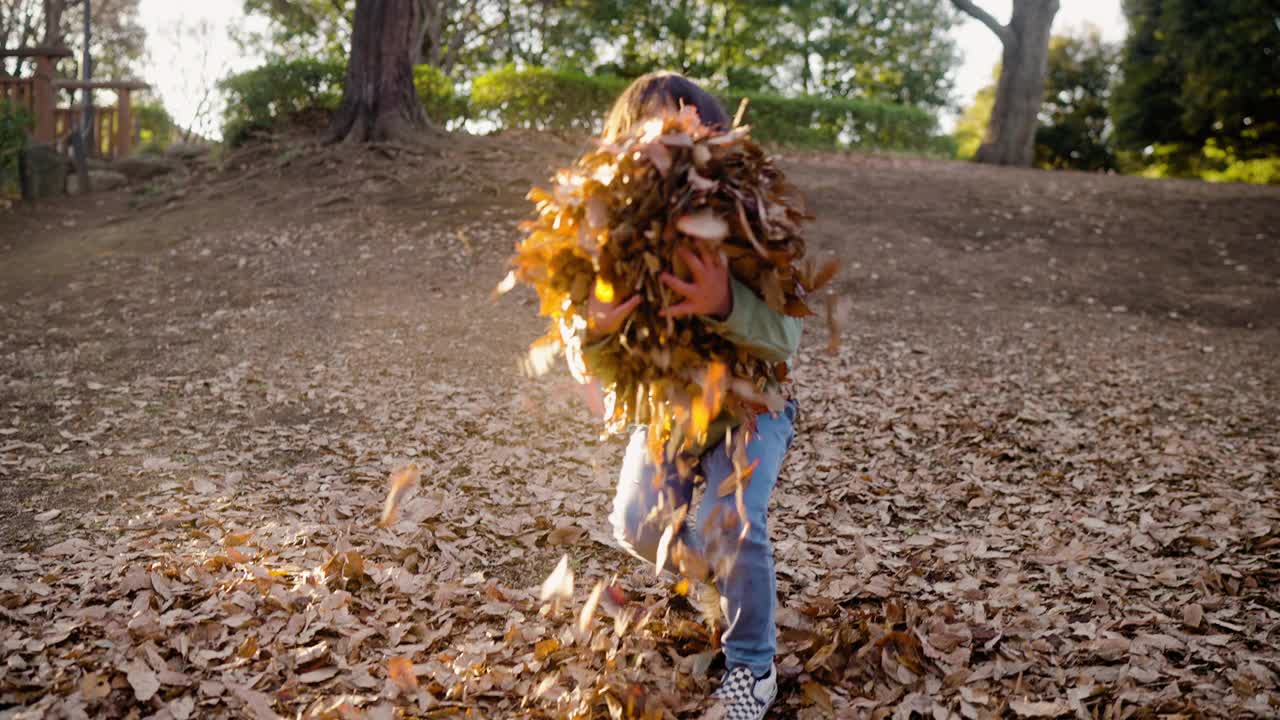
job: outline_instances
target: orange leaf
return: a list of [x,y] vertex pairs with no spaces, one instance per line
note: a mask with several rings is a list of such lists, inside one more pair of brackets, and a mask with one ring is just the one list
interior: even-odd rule
[[809,289],[812,291],[820,289],[830,282],[839,270],[841,264],[839,258],[831,257],[820,268],[815,275]]
[[418,682],[411,658],[404,656],[392,657],[388,662],[388,677],[402,693],[412,693],[418,690]]
[[806,698],[812,703],[819,706],[828,713],[834,713],[834,707],[831,700],[829,691],[824,687],[814,682],[803,682],[802,689]]
[[553,638],[548,638],[537,643],[534,650],[535,656],[538,660],[543,660],[550,655],[560,649],[561,645],[557,639]]
[[380,527],[388,527],[394,520],[400,503],[409,490],[417,483],[420,477],[420,470],[416,464],[411,463],[394,470],[389,477],[389,489],[380,523]]

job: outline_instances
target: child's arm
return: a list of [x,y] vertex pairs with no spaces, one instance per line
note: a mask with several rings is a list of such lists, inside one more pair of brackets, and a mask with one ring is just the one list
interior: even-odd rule
[[769,306],[750,289],[731,276],[732,310],[723,322],[707,316],[707,323],[722,336],[760,358],[773,363],[786,362],[798,349],[803,324],[801,319],[780,314]]
[[677,251],[691,271],[691,281],[684,281],[667,272],[662,277],[663,283],[684,297],[684,301],[663,311],[664,315],[669,317],[702,316],[711,328],[732,342],[764,360],[774,363],[787,361],[797,350],[802,327],[801,319],[782,315],[771,308],[751,290],[732,276],[722,254],[703,246],[696,255],[685,248]]

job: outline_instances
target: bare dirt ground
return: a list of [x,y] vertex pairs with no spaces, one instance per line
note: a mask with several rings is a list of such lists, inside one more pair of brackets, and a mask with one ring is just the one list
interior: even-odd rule
[[[511,133],[494,138],[449,138],[427,148],[316,148],[292,141],[260,146],[145,189],[49,203],[0,216],[0,717],[439,717],[694,717],[717,672],[714,635],[688,599],[610,546],[606,517],[619,443],[598,440],[563,378],[526,380],[515,369],[523,348],[542,331],[527,293],[489,300],[527,208],[522,193],[579,149],[560,137]],[[826,328],[812,324],[795,376],[803,414],[770,519],[779,568],[782,695],[772,717],[1268,717],[1280,711],[1280,189],[998,169],[888,157],[795,155],[784,166],[811,196],[814,243],[847,259],[840,288],[850,305],[837,356],[826,355]],[[388,471],[409,459],[424,468],[421,484],[392,528],[376,528]],[[556,613],[539,606],[538,586],[565,553],[577,577],[575,604]],[[609,595],[590,624],[574,627],[594,585],[615,577],[625,603]]]

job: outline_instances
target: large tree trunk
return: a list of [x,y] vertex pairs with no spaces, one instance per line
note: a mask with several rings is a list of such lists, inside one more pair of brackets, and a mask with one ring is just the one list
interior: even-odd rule
[[1002,66],[997,88],[996,100],[983,142],[974,158],[978,163],[1030,167],[1034,159],[1034,142],[1039,110],[1043,101],[1044,79],[1047,67],[1050,30],[1059,7],[1059,0],[1014,0],[1012,16],[1008,25],[1001,25],[991,16],[968,0],[952,0],[958,8],[983,22],[999,37],[1003,45]]
[[357,4],[343,100],[333,119],[327,138],[328,143],[343,140],[355,142],[382,141],[406,137],[413,129],[425,127],[428,123],[424,110],[416,94],[413,82],[413,62],[419,52],[420,30],[424,10],[419,0],[358,0]]
[[48,47],[61,47],[63,43],[62,28],[62,17],[66,8],[66,0],[44,0],[43,4],[45,19],[45,24],[43,44]]

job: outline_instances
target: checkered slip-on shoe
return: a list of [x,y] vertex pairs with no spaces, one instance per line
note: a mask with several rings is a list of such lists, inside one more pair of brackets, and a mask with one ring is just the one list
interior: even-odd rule
[[777,695],[777,677],[776,666],[771,666],[769,673],[765,677],[756,678],[748,667],[736,667],[727,673],[720,687],[713,693],[713,697],[720,701],[724,720],[763,720]]

